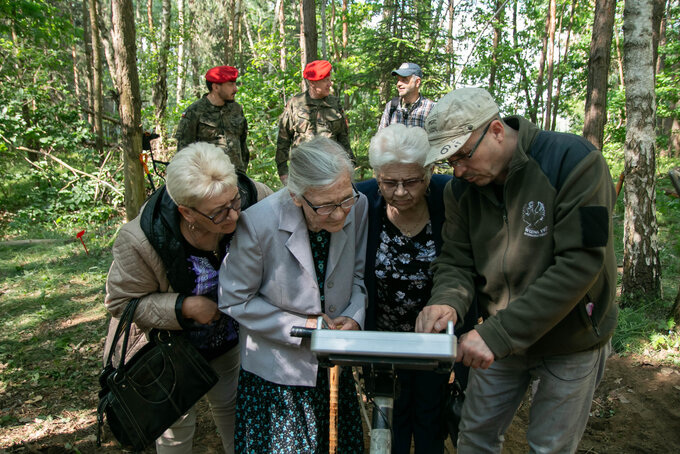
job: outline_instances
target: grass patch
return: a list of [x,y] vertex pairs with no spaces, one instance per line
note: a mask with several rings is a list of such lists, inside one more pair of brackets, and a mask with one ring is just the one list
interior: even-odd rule
[[[105,279],[111,260],[109,249],[101,249],[100,244],[108,244],[107,238],[100,241],[91,241],[90,253],[86,254],[80,243],[62,241],[24,245],[0,245],[0,311],[3,315],[0,325],[0,408],[13,408],[50,402],[44,410],[46,419],[61,417],[51,414],[49,408],[68,408],[72,410],[91,410],[92,393],[97,389],[97,378],[101,365],[101,352],[105,329],[107,314],[103,304]],[[0,426],[10,426],[19,422],[20,418],[10,413],[0,420]],[[64,406],[54,404],[64,398]]]

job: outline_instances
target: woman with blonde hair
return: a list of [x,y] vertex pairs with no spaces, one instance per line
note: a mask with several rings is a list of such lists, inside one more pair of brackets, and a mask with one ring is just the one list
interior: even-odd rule
[[[136,218],[123,226],[114,244],[113,251],[114,259],[107,278],[105,306],[113,316],[107,341],[107,352],[118,320],[131,298],[139,298],[128,353],[132,356],[145,342],[145,334],[152,329],[182,330],[195,348],[208,360],[220,377],[219,382],[206,394],[226,453],[233,453],[234,414],[239,366],[238,331],[236,321],[217,310],[218,269],[231,244],[241,211],[258,200],[268,192],[264,185],[257,186],[243,174],[237,174],[227,155],[221,149],[201,141],[190,145],[177,153],[167,167],[166,184],[152,195]],[[156,440],[157,453],[191,453],[196,415],[193,407]]]

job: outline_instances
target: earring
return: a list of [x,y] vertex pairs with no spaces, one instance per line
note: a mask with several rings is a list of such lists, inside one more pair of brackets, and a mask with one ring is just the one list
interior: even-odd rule
[[195,231],[196,229],[195,223],[191,222],[190,224],[189,222],[189,226],[190,230]]

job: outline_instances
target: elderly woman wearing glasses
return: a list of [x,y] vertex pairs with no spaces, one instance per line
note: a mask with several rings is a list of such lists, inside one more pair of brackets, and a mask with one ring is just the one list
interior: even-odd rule
[[[232,247],[220,270],[219,307],[240,323],[241,367],[236,415],[236,453],[258,452],[323,453],[329,450],[329,388],[328,369],[320,368],[307,340],[290,336],[291,328],[295,326],[315,327],[317,318],[321,315],[331,329],[358,330],[365,321],[366,292],[363,281],[366,235],[366,198],[355,191],[351,182],[353,166],[345,150],[337,143],[327,138],[317,137],[291,150],[287,186],[242,215]],[[338,452],[363,453],[363,435],[358,405],[350,369],[341,374],[338,416]]]
[[[217,306],[218,269],[229,248],[240,212],[271,191],[264,185],[254,183],[243,174],[237,174],[228,156],[219,148],[200,141],[188,146],[176,154],[167,168],[166,185],[152,195],[136,218],[122,227],[113,247],[113,261],[107,279],[106,306],[113,316],[106,352],[119,318],[130,298],[141,298],[134,316],[131,355],[144,343],[144,333],[152,328],[182,330],[194,346],[211,364],[220,377],[219,382],[207,395],[226,453],[233,453],[234,418],[239,361],[237,325],[233,319],[219,312]],[[196,416],[192,409],[156,440],[157,452],[191,453]]]
[[[427,134],[423,128],[394,124],[380,130],[372,139],[369,148],[369,161],[376,178],[356,184],[358,189],[368,197],[369,220],[365,278],[369,302],[365,329],[400,332],[414,332],[417,316],[429,299],[433,275],[429,265],[440,252],[442,244],[441,231],[444,219],[443,191],[451,176],[433,175],[433,167],[424,165],[429,148]],[[416,453],[443,453],[445,433],[441,416],[448,376],[427,371],[399,370],[397,376],[399,393],[394,403],[392,453],[409,453],[413,436]],[[467,371],[456,366],[456,375],[459,380],[467,381]]]

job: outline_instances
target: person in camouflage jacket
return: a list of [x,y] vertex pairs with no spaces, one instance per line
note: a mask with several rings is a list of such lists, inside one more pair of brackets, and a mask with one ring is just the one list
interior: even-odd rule
[[279,120],[279,130],[277,142],[276,157],[277,172],[285,185],[288,174],[288,160],[290,149],[318,135],[332,139],[340,143],[354,162],[354,156],[351,150],[348,131],[348,123],[339,99],[329,93],[332,86],[331,75],[332,65],[324,60],[317,60],[306,65],[303,76],[308,82],[308,90],[298,94],[289,100]]
[[200,99],[189,106],[182,115],[176,132],[177,146],[178,151],[192,143],[201,141],[210,143],[221,148],[230,158],[236,169],[245,172],[249,162],[249,153],[246,142],[248,127],[241,105],[233,100],[237,91],[236,80],[238,76],[238,70],[230,66],[219,66],[211,69],[206,73],[206,82],[209,92]]

